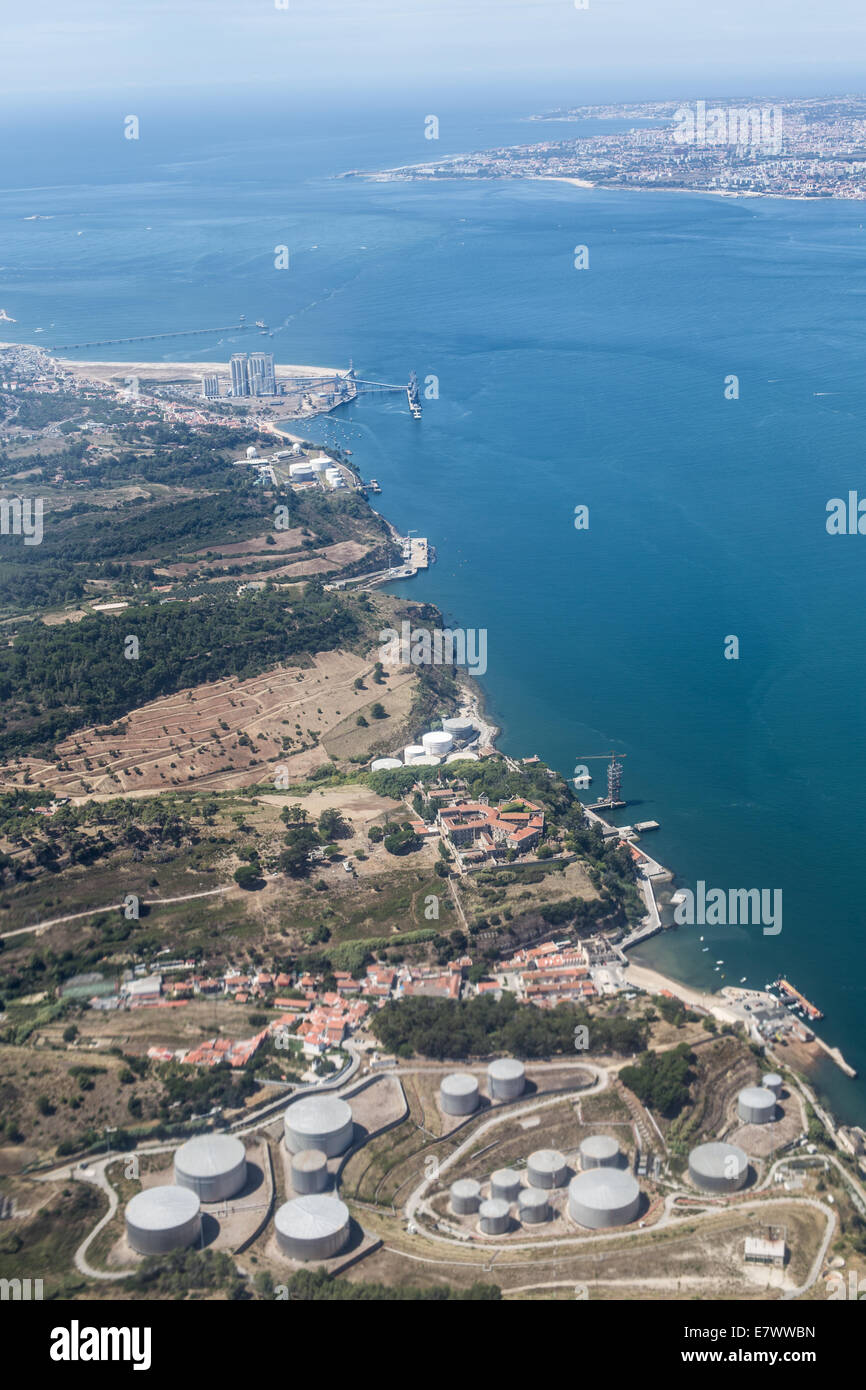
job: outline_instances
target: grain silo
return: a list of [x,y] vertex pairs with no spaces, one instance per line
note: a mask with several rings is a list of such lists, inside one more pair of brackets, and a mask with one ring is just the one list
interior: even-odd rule
[[490,1197],[510,1203],[516,1201],[522,1188],[522,1181],[521,1174],[513,1169],[506,1168],[497,1170],[491,1175],[490,1184]]
[[451,1211],[456,1215],[466,1215],[478,1211],[481,1201],[481,1188],[480,1183],[473,1179],[461,1179],[454,1182],[450,1189]]
[[550,1209],[548,1193],[544,1190],[532,1187],[521,1189],[519,1197],[519,1216],[522,1223],[529,1224],[537,1224],[547,1221],[550,1217]]
[[431,731],[423,734],[421,740],[425,753],[441,758],[453,750],[453,739],[450,733],[443,731]]
[[291,1166],[291,1179],[293,1190],[297,1196],[323,1192],[329,1186],[330,1180],[326,1154],[318,1149],[305,1149],[293,1154]]
[[246,1183],[246,1158],[244,1145],[238,1139],[225,1134],[199,1136],[188,1141],[176,1151],[174,1163],[175,1181],[177,1185],[192,1190],[203,1203],[217,1202],[237,1194]]
[[286,1145],[293,1154],[306,1149],[319,1149],[329,1158],[343,1154],[351,1143],[353,1136],[353,1121],[351,1108],[345,1101],[336,1097],[320,1096],[309,1096],[289,1106],[285,1113],[284,1124]]
[[125,1215],[127,1240],[132,1249],[142,1254],[164,1254],[176,1249],[187,1248],[199,1240],[201,1229],[200,1204],[198,1196],[186,1187],[167,1185],[144,1189],[133,1197],[127,1205]]
[[689,1155],[688,1166],[689,1176],[695,1185],[705,1191],[716,1193],[734,1192],[741,1188],[746,1181],[749,1170],[749,1161],[743,1150],[735,1145],[722,1142],[708,1142],[693,1149]]
[[348,1241],[350,1229],[350,1218],[348,1209],[343,1202],[334,1196],[313,1194],[298,1197],[283,1204],[278,1210],[275,1217],[276,1241],[281,1252],[290,1258],[299,1261],[326,1260],[339,1253]]
[[582,1141],[579,1148],[580,1168],[584,1171],[604,1167],[621,1167],[621,1153],[618,1143],[614,1138],[604,1135],[591,1135]]
[[564,1186],[568,1177],[568,1167],[564,1156],[561,1152],[551,1149],[534,1151],[529,1157],[527,1164],[528,1186],[544,1189],[549,1189]]
[[526,1081],[524,1064],[516,1059],[502,1058],[491,1062],[487,1069],[488,1085],[488,1092],[490,1099],[510,1101],[516,1099],[523,1093]]
[[452,1073],[445,1076],[440,1085],[439,1097],[441,1110],[446,1114],[456,1116],[468,1115],[474,1112],[479,1104],[479,1087],[477,1079],[469,1073]]
[[509,1206],[507,1202],[497,1199],[489,1199],[481,1203],[479,1211],[480,1225],[482,1233],[489,1235],[500,1235],[506,1233],[509,1229],[511,1220]]
[[772,1092],[778,1099],[781,1094],[783,1086],[783,1078],[778,1073],[772,1072],[768,1072],[762,1078],[762,1087]]
[[777,1101],[773,1091],[762,1087],[747,1087],[739,1092],[737,1108],[740,1120],[748,1124],[763,1124],[772,1121],[776,1118]]
[[399,759],[388,757],[384,757],[373,760],[371,764],[371,771],[390,770],[401,768],[403,764]]
[[579,1174],[569,1183],[568,1210],[572,1219],[580,1225],[589,1229],[601,1229],[630,1223],[638,1213],[641,1197],[639,1186],[631,1174],[620,1169],[596,1168]]

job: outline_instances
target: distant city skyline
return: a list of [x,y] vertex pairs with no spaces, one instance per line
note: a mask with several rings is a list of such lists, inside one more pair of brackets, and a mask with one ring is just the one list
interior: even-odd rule
[[82,0],[73,10],[62,0],[45,0],[39,9],[7,21],[4,39],[4,96],[7,102],[28,93],[48,99],[72,92],[99,94],[168,89],[183,91],[278,84],[287,91],[346,90],[376,94],[377,104],[385,104],[389,95],[414,90],[421,102],[453,89],[548,82],[561,91],[572,88],[576,100],[675,95],[681,90],[715,96],[747,91],[861,90],[866,41],[866,13],[858,0],[825,0],[821,7],[805,0],[731,0],[721,5],[692,0],[587,0],[588,9],[577,9],[573,0],[288,0],[284,10],[271,0],[252,5],[235,0],[148,0],[134,6],[117,6],[114,0]]

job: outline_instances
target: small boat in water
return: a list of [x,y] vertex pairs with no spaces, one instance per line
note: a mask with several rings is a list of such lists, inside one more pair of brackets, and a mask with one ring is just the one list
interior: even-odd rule
[[742,984],[746,983],[747,979],[747,977],[745,976],[741,978],[740,983]]
[[702,952],[706,953],[707,952],[709,951],[709,947],[704,947],[703,949],[702,947]]

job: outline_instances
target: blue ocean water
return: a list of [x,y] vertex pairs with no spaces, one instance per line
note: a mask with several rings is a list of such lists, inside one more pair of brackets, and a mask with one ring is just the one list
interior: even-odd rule
[[[18,323],[1,325],[4,340],[61,343],[232,323],[240,312],[271,324],[274,338],[216,335],[91,352],[92,357],[224,360],[230,351],[266,345],[281,361],[348,364],[381,381],[436,376],[440,394],[413,423],[403,395],[367,397],[306,431],[352,448],[362,472],[382,483],[381,509],[400,527],[430,536],[439,562],[400,591],[436,602],[455,623],[487,629],[489,670],[482,679],[507,752],[538,753],[568,775],[585,754],[623,750],[629,820],[657,818],[663,827],[646,846],[690,885],[782,889],[783,932],[771,938],[756,928],[681,928],[643,947],[641,958],[697,986],[719,985],[710,962],[724,958],[726,980],[761,985],[783,973],[827,1012],[820,1033],[866,1073],[866,1044],[858,1021],[866,959],[859,853],[866,797],[866,744],[861,735],[866,659],[860,618],[866,537],[827,535],[825,503],[860,486],[866,352],[862,324],[866,212],[859,205],[586,190],[552,182],[376,184],[334,175],[530,139],[559,138],[568,127],[527,126],[520,116],[550,101],[443,111],[438,145],[424,140],[423,112],[291,108],[274,115],[251,109],[218,118],[203,108],[141,110],[141,141],[123,141],[120,108],[30,127],[6,153],[0,213],[0,304]],[[816,1079],[840,1118],[866,1123],[866,1087],[826,1063]],[[290,271],[274,270],[274,246],[290,247]],[[573,269],[575,245],[589,246],[589,270]],[[574,530],[576,505],[589,506],[589,530]],[[723,658],[728,635],[740,638],[739,661]],[[725,377],[739,377],[739,400],[725,400]]]

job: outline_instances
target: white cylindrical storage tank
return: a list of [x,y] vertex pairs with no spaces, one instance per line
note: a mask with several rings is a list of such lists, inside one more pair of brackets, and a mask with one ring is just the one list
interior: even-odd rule
[[479,1086],[476,1077],[468,1073],[451,1073],[443,1078],[439,1091],[440,1107],[444,1113],[457,1116],[471,1114],[477,1109],[479,1102]]
[[278,1210],[275,1217],[275,1228],[278,1247],[289,1258],[300,1261],[326,1260],[339,1253],[348,1241],[350,1229],[349,1208],[335,1196],[305,1195],[286,1202]]
[[772,1072],[768,1072],[762,1078],[762,1087],[770,1091],[778,1098],[781,1094],[783,1086],[783,1079],[778,1073]]
[[331,459],[321,456],[311,460],[311,466],[314,472],[318,474],[324,474],[331,464]]
[[246,459],[254,459],[258,457],[256,445],[249,445],[246,450]]
[[514,1100],[523,1093],[525,1086],[525,1066],[520,1060],[509,1058],[501,1058],[490,1063],[487,1070],[489,1098],[499,1100]]
[[453,739],[450,733],[443,731],[432,731],[423,734],[421,741],[426,753],[441,757],[453,750]]
[[399,759],[390,757],[383,757],[374,760],[371,764],[371,771],[386,770],[391,770],[400,768],[404,765]]
[[404,762],[408,765],[413,758],[423,756],[425,752],[422,744],[413,744],[404,747],[403,754]]
[[311,480],[314,476],[313,469],[308,462],[290,464],[289,468],[290,478],[296,480]]
[[481,1201],[481,1188],[480,1183],[473,1179],[462,1179],[454,1182],[450,1189],[450,1200],[452,1212],[456,1215],[467,1215],[478,1211]]
[[694,1184],[703,1190],[716,1193],[734,1192],[741,1188],[746,1181],[749,1169],[749,1161],[744,1151],[736,1145],[720,1142],[710,1142],[697,1147],[690,1152],[688,1163],[689,1176]]
[[438,766],[442,760],[438,756],[424,753],[413,757],[407,760],[407,766]]
[[318,1149],[305,1149],[293,1155],[291,1166],[291,1180],[294,1193],[299,1196],[322,1192],[329,1186],[330,1180],[326,1154]]
[[480,761],[479,754],[469,751],[458,751],[448,755],[445,760],[447,764],[463,761]]
[[559,1151],[550,1149],[536,1151],[530,1154],[527,1165],[528,1186],[544,1189],[549,1189],[564,1186],[568,1176],[568,1168],[564,1155]]
[[144,1189],[133,1197],[127,1205],[125,1213],[126,1233],[129,1244],[133,1250],[145,1255],[166,1253],[191,1246],[199,1239],[201,1229],[200,1202],[198,1196],[188,1188],[175,1185],[167,1185]]
[[620,1149],[616,1140],[606,1135],[594,1135],[588,1137],[581,1142],[579,1151],[581,1170],[588,1170],[601,1167],[621,1167]]
[[519,1195],[519,1216],[522,1223],[529,1224],[536,1224],[547,1221],[550,1216],[550,1209],[548,1193],[540,1188],[529,1187],[522,1189]]
[[284,1124],[286,1145],[293,1154],[306,1149],[319,1149],[329,1158],[342,1154],[350,1146],[353,1135],[353,1121],[351,1108],[346,1102],[336,1097],[320,1096],[310,1096],[290,1105],[285,1113]]
[[500,1235],[506,1233],[510,1226],[510,1212],[508,1202],[496,1199],[490,1199],[481,1203],[479,1211],[480,1223],[480,1228],[483,1233],[489,1235]]
[[640,1189],[634,1177],[626,1171],[607,1168],[596,1168],[576,1175],[569,1184],[568,1209],[570,1217],[580,1225],[589,1229],[599,1229],[624,1225],[635,1219],[640,1205]]
[[442,720],[443,731],[449,733],[455,741],[465,741],[471,739],[477,731],[471,719],[465,716],[452,716]]
[[235,1195],[244,1187],[246,1180],[246,1159],[244,1145],[236,1138],[226,1134],[195,1137],[184,1144],[175,1153],[174,1168],[176,1184],[194,1192],[203,1203],[217,1202]]
[[495,1171],[491,1176],[490,1183],[490,1198],[500,1200],[510,1203],[516,1201],[522,1189],[522,1181],[521,1174],[515,1170],[506,1168]]
[[760,1124],[767,1123],[775,1119],[777,1106],[776,1097],[772,1091],[763,1087],[748,1087],[740,1091],[738,1098],[738,1117],[745,1123]]
[[448,1115],[469,1115],[477,1109],[480,1099],[478,1082],[475,1076],[468,1073],[451,1073],[444,1077],[440,1085],[439,1095],[441,1110]]

